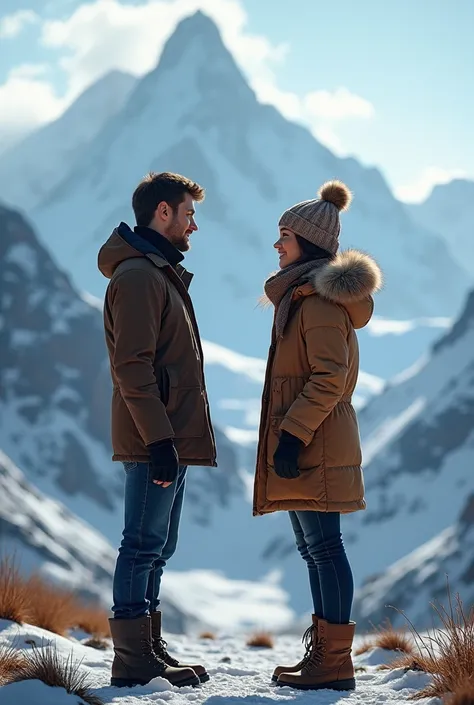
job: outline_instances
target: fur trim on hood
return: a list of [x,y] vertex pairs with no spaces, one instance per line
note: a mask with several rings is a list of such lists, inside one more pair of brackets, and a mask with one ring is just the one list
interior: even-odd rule
[[372,257],[359,251],[351,249],[341,252],[331,261],[323,267],[315,270],[312,281],[315,292],[326,299],[342,305],[358,301],[368,297],[380,290],[383,284],[383,278],[382,273],[378,265]]

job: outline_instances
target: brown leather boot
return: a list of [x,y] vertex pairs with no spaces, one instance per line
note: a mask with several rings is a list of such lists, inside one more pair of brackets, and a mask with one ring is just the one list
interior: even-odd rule
[[204,666],[198,664],[194,665],[188,665],[182,664],[168,653],[166,641],[162,637],[162,615],[161,611],[151,612],[152,636],[152,641],[154,653],[163,661],[168,665],[172,667],[188,668],[193,670],[199,678],[200,682],[203,683],[209,681],[210,677]]
[[336,625],[320,619],[316,627],[313,627],[313,637],[310,655],[307,661],[298,673],[285,673],[280,675],[277,682],[277,686],[286,686],[298,689],[309,690],[330,689],[343,691],[355,689],[354,669],[351,656],[352,646],[355,630],[355,623]]
[[311,652],[313,637],[313,628],[317,628],[318,622],[318,617],[313,614],[312,617],[312,624],[305,632],[302,638],[302,641],[306,648],[305,654],[301,660],[294,666],[278,666],[276,667],[272,676],[272,681],[276,682],[281,674],[286,673],[295,673],[301,670],[307,661]]
[[110,619],[109,621],[115,653],[112,668],[111,686],[120,687],[131,687],[137,685],[145,685],[155,677],[163,677],[176,687],[199,685],[199,678],[191,668],[176,668],[168,666],[164,661],[159,659],[153,651],[151,637],[151,620],[149,614],[133,619]]

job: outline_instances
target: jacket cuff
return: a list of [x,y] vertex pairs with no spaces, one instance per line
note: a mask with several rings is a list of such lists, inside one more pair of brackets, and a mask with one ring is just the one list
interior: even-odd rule
[[303,442],[305,446],[308,446],[311,442],[314,436],[314,431],[302,425],[297,421],[293,419],[285,416],[280,426],[280,430],[283,430],[298,438]]
[[160,434],[156,434],[148,439],[143,438],[143,436],[141,433],[144,442],[147,447],[155,443],[161,442],[169,439],[174,440],[175,434],[173,429],[168,419],[167,422],[163,424],[163,429]]

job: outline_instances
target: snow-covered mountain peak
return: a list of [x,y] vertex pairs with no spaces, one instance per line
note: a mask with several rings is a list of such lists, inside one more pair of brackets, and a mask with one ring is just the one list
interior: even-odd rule
[[[196,13],[182,20],[164,47],[157,70],[162,72],[178,68],[192,72],[193,64],[200,71],[207,68],[211,73],[214,67],[209,63],[216,59],[221,69],[224,65],[228,69],[236,65],[229,54],[225,49],[219,31],[213,20],[200,10]],[[193,63],[188,63],[188,61],[195,59]],[[193,51],[197,50],[193,57]]]
[[174,121],[169,128],[171,134],[178,131],[196,136],[196,129],[210,129],[218,124],[226,129],[228,120],[235,120],[242,112],[242,101],[247,105],[255,102],[255,97],[232,56],[225,46],[215,23],[206,15],[200,11],[182,20],[166,43],[157,66],[139,82],[125,109],[124,114],[128,120],[132,115],[136,121],[138,116],[148,127],[153,114],[157,121],[161,121],[166,105],[175,104]]

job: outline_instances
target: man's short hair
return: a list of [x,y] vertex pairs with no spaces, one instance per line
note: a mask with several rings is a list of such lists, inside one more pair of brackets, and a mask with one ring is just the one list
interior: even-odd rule
[[203,202],[206,190],[197,183],[181,175],[167,172],[159,173],[151,172],[144,177],[137,187],[132,198],[132,205],[135,215],[137,226],[148,226],[152,220],[159,204],[164,201],[175,211],[180,203],[184,200],[186,193],[190,194],[195,202]]

